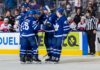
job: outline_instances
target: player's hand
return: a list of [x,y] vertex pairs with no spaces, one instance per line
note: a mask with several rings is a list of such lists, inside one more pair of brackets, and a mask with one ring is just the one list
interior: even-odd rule
[[93,33],[96,34],[96,30],[93,30]]

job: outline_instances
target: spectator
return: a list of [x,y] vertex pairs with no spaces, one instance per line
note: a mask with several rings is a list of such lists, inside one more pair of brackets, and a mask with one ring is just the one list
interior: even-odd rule
[[51,8],[54,8],[54,2],[51,0],[43,0],[45,1],[45,5],[47,5]]
[[3,18],[4,17],[0,16],[0,27],[3,22]]
[[93,7],[93,4],[90,0],[88,3],[88,7]]
[[66,10],[67,16],[70,16],[71,12],[71,4],[68,2],[66,6]]
[[1,0],[0,3],[0,16],[3,16],[4,12],[3,14],[4,8],[4,6]]
[[20,14],[20,13],[19,9],[15,9],[14,16],[15,20]]
[[15,32],[19,32],[19,21],[16,20],[14,26],[13,27]]
[[92,12],[92,16],[96,16],[96,13],[98,9],[97,8],[97,3],[93,1],[89,1],[88,6],[88,10],[91,10]]
[[16,8],[17,6],[17,0],[4,0],[5,10],[12,10]]
[[30,6],[30,0],[24,0],[26,1],[22,3],[21,6],[25,6],[26,8]]
[[39,5],[44,6],[44,4],[45,0],[42,0],[42,3],[41,0],[36,0]]
[[75,0],[75,11],[77,12],[78,9],[82,10],[81,9],[81,0]]
[[8,10],[5,15],[5,17],[9,19],[9,25],[10,23],[13,27],[14,23],[14,17],[12,16],[10,11]]
[[95,12],[93,11],[93,7],[87,7],[87,10],[91,11],[92,16],[95,16]]
[[93,5],[93,12],[95,13],[92,15],[96,17],[98,10],[97,2],[94,2]]
[[81,20],[78,24],[77,29],[80,31],[85,31],[86,27],[85,18],[83,15],[81,18]]
[[3,21],[3,17],[1,15],[0,17],[0,21]]
[[76,25],[80,22],[82,14],[81,13],[80,9],[78,9],[76,15],[74,17],[74,21],[76,24]]
[[100,31],[100,19],[99,19],[97,27],[97,31]]
[[72,31],[76,31],[76,24],[73,20],[72,17],[68,17],[67,19],[69,24]]
[[2,25],[1,23],[0,31],[5,32],[10,32],[11,26],[11,24],[9,24],[9,19],[8,18],[4,18],[4,21]]
[[31,3],[31,9],[36,9],[34,10],[40,9],[39,6],[35,0],[32,2]]

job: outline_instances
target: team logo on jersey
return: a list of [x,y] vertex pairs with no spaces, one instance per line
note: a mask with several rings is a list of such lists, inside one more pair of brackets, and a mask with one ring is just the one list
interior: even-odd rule
[[59,27],[59,26],[56,22],[56,25],[54,25],[55,31],[58,31]]

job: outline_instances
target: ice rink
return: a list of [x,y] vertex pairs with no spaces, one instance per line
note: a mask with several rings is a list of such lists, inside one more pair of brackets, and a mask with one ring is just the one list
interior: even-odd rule
[[75,56],[76,57],[71,56],[63,57],[61,58],[61,62],[58,64],[48,64],[44,63],[40,64],[20,64],[18,55],[0,55],[0,70],[100,70],[100,57],[96,56],[81,56],[83,57]]

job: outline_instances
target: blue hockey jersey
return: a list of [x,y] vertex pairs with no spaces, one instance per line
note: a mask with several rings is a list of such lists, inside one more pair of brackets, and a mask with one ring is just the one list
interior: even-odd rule
[[20,13],[21,19],[22,20],[26,19],[27,15],[27,12],[25,11]]
[[54,32],[54,26],[53,26],[55,23],[57,19],[57,18],[56,14],[49,14],[51,15],[47,15],[45,21],[44,22],[45,28],[44,26],[45,32]]
[[70,30],[69,24],[67,22],[67,18],[65,16],[61,16],[63,17],[58,18],[55,25],[54,26],[55,30],[54,37],[61,37],[66,36],[66,35]]
[[39,29],[39,24],[36,23],[36,19],[33,17],[28,17],[23,21],[21,21],[20,26],[20,33],[21,37],[25,37],[34,36],[36,31]]
[[47,18],[45,14],[42,14],[39,19],[38,22],[39,20],[39,24],[44,24],[44,22]]
[[63,36],[66,37],[67,35],[71,30],[71,29],[66,17],[65,16],[63,17],[64,21],[63,19],[64,23],[63,29],[64,31],[63,32]]

